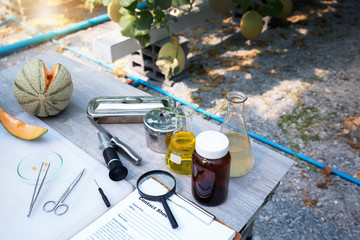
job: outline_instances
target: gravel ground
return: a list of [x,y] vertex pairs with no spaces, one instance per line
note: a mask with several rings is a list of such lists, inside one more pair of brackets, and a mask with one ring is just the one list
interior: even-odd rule
[[[237,20],[222,14],[199,25],[190,27],[179,34],[189,39],[189,53],[188,58],[189,74],[180,80],[155,81],[147,80],[152,84],[180,98],[198,105],[217,116],[224,117],[226,112],[224,93],[230,89],[236,89],[247,93],[249,98],[246,104],[245,117],[248,130],[354,177],[360,169],[360,81],[360,33],[358,11],[360,2],[356,0],[332,1],[328,0],[319,2],[303,1],[296,1],[292,21],[283,22],[265,18],[266,27],[258,40],[246,41],[240,33]],[[272,200],[263,208],[255,222],[254,240],[277,239],[360,239],[360,202],[359,185],[332,174],[328,176],[322,169],[318,169],[301,161],[297,161],[284,179]],[[92,38],[116,30],[117,25],[110,21],[91,28],[68,35],[57,40],[66,45],[92,56]],[[15,52],[0,59],[0,70],[10,67],[44,51],[59,49],[54,43],[48,42]],[[0,25],[0,46],[35,35],[15,24]],[[114,75],[109,69],[87,60],[65,49],[62,54],[106,74]],[[133,74],[126,65],[126,61],[120,59],[113,66],[124,67]],[[159,93],[145,87],[139,86],[143,90],[155,95]]]

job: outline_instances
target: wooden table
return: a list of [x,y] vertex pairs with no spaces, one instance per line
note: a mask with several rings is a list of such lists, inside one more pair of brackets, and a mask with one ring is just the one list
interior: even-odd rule
[[[87,118],[86,112],[88,103],[91,99],[101,96],[143,96],[148,94],[101,73],[96,72],[81,64],[65,57],[55,52],[49,52],[32,58],[42,59],[49,70],[57,63],[63,64],[71,73],[74,85],[74,91],[69,105],[63,112],[54,117],[42,118],[42,120],[89,154],[99,161],[103,161],[102,153],[98,148],[99,142],[96,129]],[[280,181],[293,164],[292,160],[268,148],[252,142],[252,147],[255,159],[255,163],[251,172],[244,177],[230,179],[229,196],[225,203],[216,207],[203,207],[212,213],[220,220],[234,229],[244,232],[252,222],[257,213],[273,194]],[[143,160],[141,166],[136,166],[125,160],[125,156],[121,157],[123,164],[130,170],[126,180],[135,186],[137,178],[144,172],[157,169],[168,170],[164,158],[164,154],[155,153],[147,147],[145,139],[145,130],[142,123],[126,124],[104,124],[105,129],[126,143],[142,156]],[[17,72],[27,63],[25,63],[0,71],[0,107],[12,115],[16,115],[23,112],[12,94],[12,88]],[[191,193],[191,176],[174,174],[177,180],[177,191],[190,200],[195,201]],[[210,129],[219,130],[219,126],[207,121],[196,115],[193,122],[195,133]]]

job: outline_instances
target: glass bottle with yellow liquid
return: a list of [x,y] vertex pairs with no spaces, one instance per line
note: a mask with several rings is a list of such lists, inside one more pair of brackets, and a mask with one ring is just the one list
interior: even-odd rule
[[192,118],[194,111],[193,109],[184,105],[182,105],[174,109],[177,121],[177,127],[173,134],[169,145],[166,154],[165,159],[167,166],[175,172],[181,174],[191,174],[192,166],[192,154],[194,150],[195,146],[195,135],[192,126]]
[[244,109],[244,104],[248,97],[243,93],[239,91],[231,91],[226,94],[227,103],[228,103],[227,113],[223,123],[221,127],[220,132],[224,133],[229,139],[229,150],[231,157],[230,177],[239,177],[244,175],[248,173],[252,168],[254,164],[254,158],[245,122],[243,115]]

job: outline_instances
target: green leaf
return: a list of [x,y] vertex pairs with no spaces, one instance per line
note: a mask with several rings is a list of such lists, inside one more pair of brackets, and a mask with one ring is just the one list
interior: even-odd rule
[[168,57],[162,57],[157,59],[156,64],[164,75],[165,75],[165,78],[168,79],[179,74],[180,66],[179,62],[178,62],[177,58],[172,59],[170,56],[166,56]]
[[123,15],[129,14],[131,15],[135,15],[135,10],[137,6],[137,2],[136,1],[134,2],[130,5],[125,7],[126,6],[122,6],[120,9],[120,13]]
[[134,38],[139,36],[146,35],[149,33],[151,26],[153,18],[151,13],[147,11],[141,11],[139,14],[139,18],[138,18],[134,15],[129,14],[123,15],[120,19],[119,24],[122,28],[121,34],[125,36]]
[[156,8],[156,4],[155,4],[152,2],[147,2],[147,9],[152,10],[154,10]]
[[148,34],[144,35],[143,35],[135,37],[139,42],[143,48],[144,47],[145,47],[149,44],[150,40],[150,35]]
[[121,30],[122,35],[129,37],[136,37],[136,30],[134,26],[137,20],[136,16],[128,14],[125,14],[127,15],[123,15],[120,19],[119,24],[122,28],[122,32]]
[[127,15],[127,14],[131,15],[135,15],[135,11],[136,5],[134,9],[131,8],[131,6],[127,7],[124,7],[122,6],[119,11],[122,15]]
[[120,5],[126,7],[127,7],[135,3],[137,4],[137,0],[119,0]]
[[236,2],[240,7],[242,10],[247,11],[249,9],[254,9],[255,4],[254,0],[235,0],[235,4]]
[[155,26],[157,29],[161,28],[165,26],[167,21],[166,22],[165,16],[166,16],[164,12],[159,9],[155,9],[153,13],[154,14],[154,18]]
[[171,7],[172,3],[172,0],[158,0],[155,2],[157,2],[161,9],[165,10]]
[[139,14],[140,18],[135,22],[135,27],[139,33],[139,35],[143,35],[148,34],[151,28],[151,25],[153,21],[153,15],[148,11],[141,11]]
[[268,4],[262,6],[260,14],[263,16],[275,16],[281,12],[283,5],[280,0],[277,1],[272,1],[272,3]]
[[189,4],[189,0],[172,0],[172,4],[171,4],[173,8],[175,8],[179,7],[183,5]]

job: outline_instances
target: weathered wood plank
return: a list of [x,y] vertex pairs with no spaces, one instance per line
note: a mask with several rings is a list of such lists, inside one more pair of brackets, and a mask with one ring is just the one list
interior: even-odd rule
[[[55,52],[49,52],[36,57],[43,59],[44,63],[50,68],[59,62],[69,69],[74,83],[74,91],[69,106],[57,116],[41,119],[75,144],[99,161],[103,162],[102,153],[98,148],[99,142],[96,129],[87,119],[86,111],[88,102],[93,98],[101,96],[139,96],[148,94],[105,75],[91,70],[84,66]],[[255,159],[255,165],[251,172],[243,177],[230,179],[229,199],[219,207],[204,207],[226,224],[239,231],[253,216],[293,164],[292,160],[272,150],[252,142]],[[123,164],[128,167],[129,171],[128,181],[134,185],[138,177],[143,173],[150,170],[159,169],[168,170],[163,155],[152,151],[146,146],[144,125],[140,123],[134,124],[109,124],[103,125],[107,130],[129,145],[143,157],[143,163],[139,166],[134,166],[122,156]],[[16,74],[25,63],[0,71],[0,106],[10,113],[15,115],[21,113],[22,111],[12,94],[12,87]],[[178,182],[177,191],[194,202],[190,186],[191,181],[189,176],[174,174]],[[196,115],[193,122],[197,132],[209,129],[217,130],[219,126],[211,123]]]

